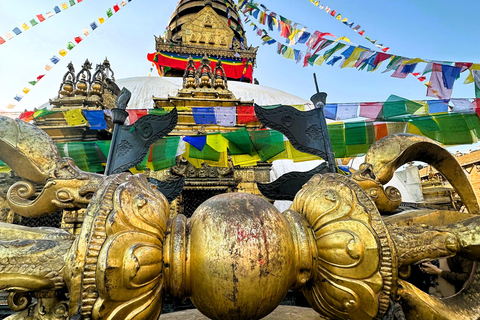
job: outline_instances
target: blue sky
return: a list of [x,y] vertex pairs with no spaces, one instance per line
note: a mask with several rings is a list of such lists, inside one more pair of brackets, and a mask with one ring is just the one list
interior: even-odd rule
[[[152,67],[145,54],[154,51],[154,35],[162,35],[170,17],[177,4],[176,0],[134,0],[115,14],[70,52],[48,73],[43,69],[53,55],[60,57],[58,50],[66,47],[66,43],[76,36],[82,36],[82,29],[101,16],[106,17],[105,11],[117,2],[106,0],[85,0],[78,4],[43,22],[0,46],[0,110],[4,109],[25,86],[32,89],[12,111],[30,110],[55,97],[67,64],[72,61],[78,70],[86,57],[94,64],[102,62],[105,57],[109,59],[117,79],[147,75]],[[480,36],[475,22],[480,11],[480,1],[468,0],[453,2],[444,0],[373,0],[367,1],[327,0],[320,3],[331,7],[351,21],[361,25],[366,35],[390,47],[389,53],[415,58],[421,58],[441,61],[480,62],[478,51]],[[427,99],[425,86],[411,76],[404,79],[391,78],[390,74],[382,73],[385,65],[373,73],[324,65],[305,68],[291,60],[286,59],[276,53],[276,45],[263,45],[250,26],[246,24],[248,44],[260,47],[254,76],[264,85],[280,89],[307,99],[315,92],[312,73],[317,73],[320,90],[328,92],[328,102],[348,102],[385,101],[391,93],[410,99]],[[368,41],[306,0],[285,1],[281,0],[266,0],[261,3],[274,12],[308,27],[307,31],[330,32],[338,37],[346,36],[355,44],[373,47]],[[63,1],[45,0],[0,1],[0,32],[1,36],[33,18],[36,14],[49,12]],[[464,98],[474,97],[473,84],[463,85],[466,73],[455,83],[453,97]],[[47,74],[33,89],[27,83],[41,74]],[[279,33],[272,32],[272,36],[280,41]]]

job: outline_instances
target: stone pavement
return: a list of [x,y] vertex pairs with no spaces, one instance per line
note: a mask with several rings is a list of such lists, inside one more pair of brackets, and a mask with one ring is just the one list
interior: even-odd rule
[[[306,308],[290,306],[285,306],[281,305],[271,313],[263,319],[266,320],[324,320],[327,319],[322,317],[311,308]],[[208,318],[203,315],[196,309],[189,309],[191,310],[182,311],[171,313],[161,315],[160,320],[208,320]]]

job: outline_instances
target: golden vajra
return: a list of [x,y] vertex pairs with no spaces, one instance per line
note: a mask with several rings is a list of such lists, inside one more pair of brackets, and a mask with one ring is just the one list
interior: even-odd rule
[[[245,193],[233,193],[216,196],[203,203],[189,220],[181,214],[169,219],[169,201],[142,176],[124,173],[107,177],[80,171],[70,159],[61,158],[52,141],[43,131],[22,121],[0,117],[0,158],[25,180],[12,185],[7,196],[8,205],[20,215],[36,217],[61,209],[87,208],[80,235],[75,236],[61,230],[49,228],[32,228],[0,223],[0,289],[9,291],[9,305],[17,312],[8,319],[157,319],[161,312],[164,292],[181,301],[189,297],[202,313],[213,319],[260,319],[275,309],[289,290],[302,290],[310,305],[325,319],[376,320],[390,313],[394,301],[401,301],[407,319],[477,319],[480,315],[480,277],[476,269],[465,288],[452,298],[440,300],[425,293],[400,278],[412,264],[437,258],[457,255],[476,261],[480,259],[479,206],[471,185],[455,158],[435,142],[425,138],[409,135],[393,135],[379,141],[371,147],[361,168],[351,178],[334,174],[316,175],[298,192],[289,210],[281,213],[265,199]],[[414,159],[432,164],[449,180],[463,200],[468,212],[423,210],[382,218],[379,211],[394,211],[402,201],[398,190],[384,187],[398,167]],[[38,302],[32,304],[29,298],[33,294]],[[41,193],[36,192],[38,185],[42,186]]]

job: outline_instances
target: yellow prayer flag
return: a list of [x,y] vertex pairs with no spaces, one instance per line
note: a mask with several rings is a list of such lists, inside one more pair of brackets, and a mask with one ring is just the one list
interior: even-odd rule
[[228,144],[228,140],[225,138],[220,134],[209,134],[211,135],[207,135],[207,138],[206,143],[217,152],[226,152],[227,150]]
[[428,115],[428,103],[425,101],[414,101],[417,103],[421,104],[422,106],[414,112],[414,115],[419,116],[424,116]]
[[473,83],[474,81],[474,79],[473,74],[471,70],[469,70],[469,74],[465,80],[464,83],[465,84]]
[[61,6],[63,10],[67,9],[68,7],[67,3],[64,2]]
[[287,143],[289,143],[288,141],[284,141],[284,144],[285,150],[273,157],[266,161],[270,163],[276,160],[280,160],[289,159],[288,154],[287,147],[288,149]]
[[324,57],[322,56],[320,56],[315,60],[314,65],[322,66],[320,65],[322,65],[324,61]]
[[67,53],[67,51],[63,49],[61,49],[58,51],[61,56],[64,57]]
[[24,30],[28,30],[29,28],[27,24],[25,22],[24,24],[23,22],[22,27]]
[[428,62],[420,58],[413,58],[415,59],[411,59],[406,61],[401,62],[405,65],[407,65],[423,62]]
[[286,151],[287,149],[288,158],[293,160],[294,162],[298,162],[314,160],[321,160],[321,158],[317,156],[310,154],[301,152],[297,150],[291,145],[290,141],[286,141],[285,143]]
[[317,6],[319,5],[319,1],[315,1],[314,5]]
[[347,68],[345,67],[351,68],[355,67],[355,65],[360,56],[365,50],[365,49],[357,47],[356,47],[350,56],[345,61],[342,66],[342,68]]
[[336,17],[336,19],[340,21],[342,18],[341,14],[338,14]]
[[303,104],[299,104],[301,105],[291,105],[291,106],[300,111],[305,111],[305,105]]
[[284,53],[283,52],[283,57],[285,57],[285,58],[293,60],[295,56],[294,51],[295,50],[290,47],[287,47]]
[[346,42],[351,43],[350,39],[349,39],[346,37],[341,37],[337,39],[333,42],[336,42],[342,40]]
[[471,64],[473,65],[469,68],[472,70],[480,70],[480,64]]
[[23,92],[26,94],[30,91],[30,89],[26,87],[24,87],[22,91]]
[[276,28],[278,29],[279,24],[278,26],[278,20],[274,17],[272,17],[272,19],[274,23]]
[[221,152],[220,155],[219,161],[213,161],[205,160],[205,163],[210,166],[215,167],[228,167],[228,154],[226,150],[225,152]]
[[256,154],[253,156],[251,156],[247,154],[243,155],[231,155],[232,160],[234,165],[238,165],[243,167],[246,166],[254,166],[258,163],[257,162],[261,161],[261,158]]
[[291,33],[288,38],[288,39],[293,40],[296,35],[301,31],[297,29],[292,32]]
[[407,123],[403,122],[388,122],[387,125],[388,134],[390,135],[393,134],[402,133],[406,133],[407,131]]
[[106,21],[105,20],[103,17],[99,17],[98,20],[100,24],[102,24]]
[[76,126],[81,125],[87,122],[82,113],[82,109],[75,109],[71,110],[65,111],[63,112],[66,122],[71,126]]
[[200,168],[203,161],[204,160],[191,158],[189,157],[190,149],[190,144],[187,143],[186,146],[185,151],[182,155],[186,160],[196,168]]

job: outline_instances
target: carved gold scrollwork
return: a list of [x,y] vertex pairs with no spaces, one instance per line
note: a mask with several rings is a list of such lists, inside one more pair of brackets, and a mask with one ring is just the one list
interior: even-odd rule
[[163,295],[163,245],[168,214],[168,202],[164,196],[150,185],[143,176],[130,176],[113,192],[113,209],[104,223],[106,238],[98,255],[98,260],[95,278],[98,291],[98,298],[93,306],[92,315],[93,319],[156,319],[161,312]]
[[29,292],[10,292],[8,296],[7,302],[10,309],[17,312],[26,309],[30,304],[32,300],[32,298]]
[[384,300],[380,301],[385,289],[384,275],[381,270],[391,273],[391,260],[389,267],[383,256],[392,250],[389,245],[379,245],[379,239],[378,231],[385,231],[384,226],[379,226],[376,220],[380,217],[373,204],[364,191],[357,185],[347,178],[336,175],[316,175],[299,191],[292,205],[291,209],[303,215],[310,223],[313,229],[317,250],[317,265],[313,280],[309,281],[303,291],[307,299],[316,311],[323,315],[331,318],[348,319],[373,319],[377,314],[385,311]]

